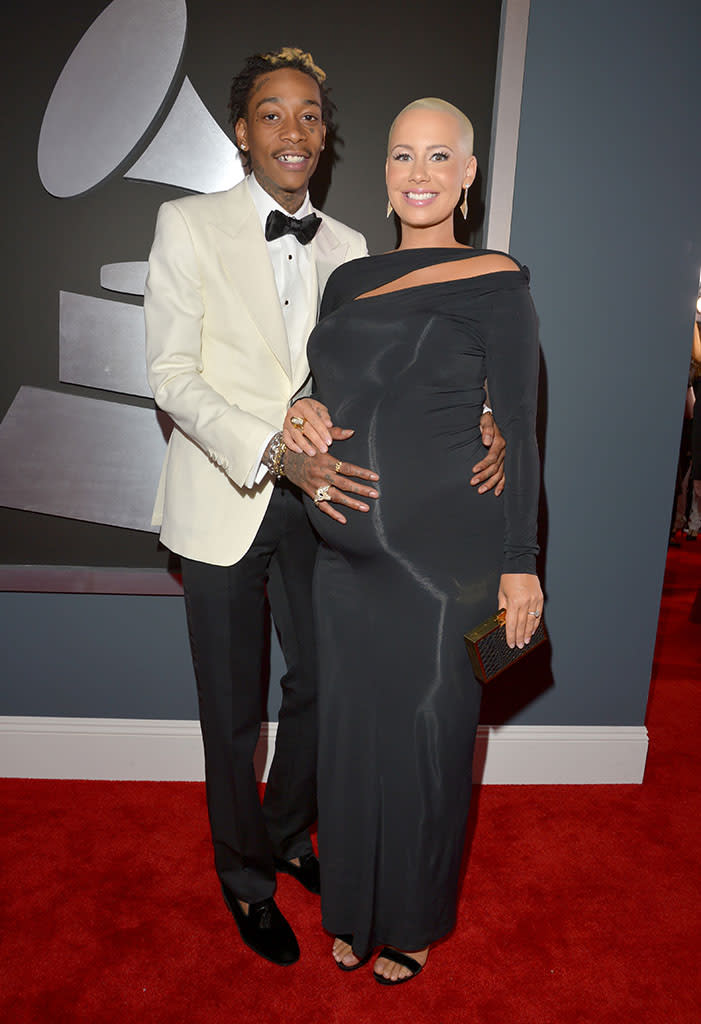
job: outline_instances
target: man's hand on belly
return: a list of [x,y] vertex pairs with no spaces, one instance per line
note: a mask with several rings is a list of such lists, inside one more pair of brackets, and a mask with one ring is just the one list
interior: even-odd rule
[[480,429],[483,443],[488,449],[487,455],[472,468],[473,476],[470,481],[472,486],[477,486],[480,494],[488,492],[493,489],[496,497],[503,492],[505,484],[504,463],[506,447],[506,442],[497,425],[491,412],[481,414],[480,423]]
[[373,499],[379,496],[377,491],[371,486],[359,483],[354,478],[375,482],[379,480],[379,476],[371,470],[337,459],[330,453],[312,456],[288,450],[284,458],[284,475],[310,497],[323,512],[343,525],[348,521],[331,503],[341,504],[357,511],[368,512],[370,506],[352,495]]

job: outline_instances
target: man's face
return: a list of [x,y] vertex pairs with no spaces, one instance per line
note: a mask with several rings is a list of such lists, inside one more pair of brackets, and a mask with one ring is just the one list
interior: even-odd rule
[[322,120],[320,89],[312,77],[298,70],[287,68],[264,74],[255,80],[248,103],[247,117],[239,119],[234,127],[239,147],[248,151],[251,159],[251,168],[261,186],[284,208],[291,213],[296,211],[304,200],[310,179],[318,163],[320,153],[323,148],[326,130]]

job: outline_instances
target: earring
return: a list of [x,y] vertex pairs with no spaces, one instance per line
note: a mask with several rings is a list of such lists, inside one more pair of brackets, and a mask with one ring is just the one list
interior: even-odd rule
[[466,185],[464,192],[464,196],[463,201],[460,207],[462,215],[465,220],[467,219],[468,209],[468,188]]
[[247,147],[245,143],[241,143],[240,148],[242,151],[246,151]]
[[386,216],[388,220],[394,211],[391,203],[388,199]]

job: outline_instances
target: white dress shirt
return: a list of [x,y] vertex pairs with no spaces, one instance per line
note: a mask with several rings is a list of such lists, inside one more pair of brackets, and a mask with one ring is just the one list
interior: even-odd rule
[[[307,338],[304,331],[311,303],[315,305],[315,313],[318,312],[318,297],[311,245],[303,245],[290,233],[267,243],[286,330],[292,368],[296,368],[301,360],[306,361],[306,350]],[[258,183],[254,174],[250,173],[246,180],[263,229],[271,210],[278,210],[290,216]],[[268,470],[260,461],[275,431],[271,432],[260,451],[258,467],[252,471],[245,485],[251,487],[263,480]],[[307,193],[302,205],[293,216],[298,220],[314,211]]]

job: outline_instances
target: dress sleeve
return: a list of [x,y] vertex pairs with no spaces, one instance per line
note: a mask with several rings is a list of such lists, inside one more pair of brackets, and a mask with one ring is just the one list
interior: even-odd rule
[[537,537],[537,522],[540,479],[540,461],[535,432],[539,365],[539,351],[536,314],[526,282],[516,287],[499,288],[486,297],[483,324],[488,388],[495,419],[507,442],[505,464],[506,484],[504,492],[505,512],[505,539],[503,573],[535,573],[535,557],[538,552]]

